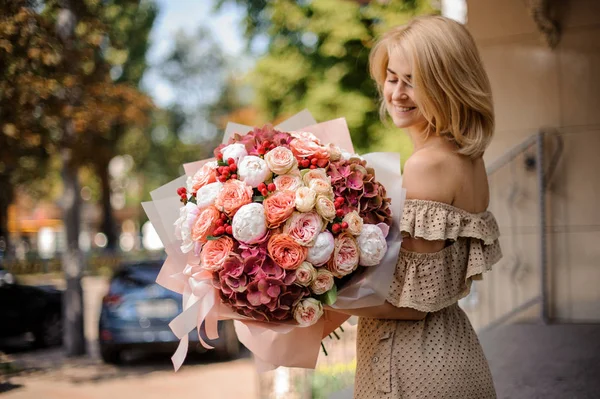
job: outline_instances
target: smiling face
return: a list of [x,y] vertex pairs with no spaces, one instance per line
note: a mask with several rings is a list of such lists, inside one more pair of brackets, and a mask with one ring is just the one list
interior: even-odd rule
[[427,121],[417,106],[415,98],[415,92],[412,83],[412,66],[410,60],[405,56],[405,52],[398,50],[390,50],[385,81],[383,87],[383,94],[387,111],[396,126],[400,128],[415,128],[424,129],[427,125]]

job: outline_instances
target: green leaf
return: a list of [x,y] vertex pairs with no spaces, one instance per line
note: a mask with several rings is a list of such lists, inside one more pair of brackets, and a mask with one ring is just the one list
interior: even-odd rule
[[263,202],[265,198],[265,197],[261,195],[259,196],[253,196],[252,200],[254,201],[252,202]]
[[211,235],[207,236],[207,240],[217,240],[221,237],[212,236]]
[[332,289],[321,295],[319,298],[323,303],[330,306],[334,304],[336,302],[337,298],[337,289],[336,285],[333,285]]

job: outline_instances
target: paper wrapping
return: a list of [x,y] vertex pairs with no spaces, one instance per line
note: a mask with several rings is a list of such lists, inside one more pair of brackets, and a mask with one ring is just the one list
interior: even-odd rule
[[[170,182],[151,192],[152,201],[143,203],[143,207],[164,245],[167,256],[156,281],[164,287],[183,295],[183,312],[170,323],[171,328],[181,342],[172,359],[176,371],[180,368],[187,353],[189,332],[203,324],[209,340],[218,338],[217,320],[233,319],[238,338],[253,354],[259,372],[271,370],[280,366],[289,367],[315,368],[322,340],[347,320],[349,316],[330,310],[325,310],[323,317],[313,326],[301,327],[294,323],[277,323],[259,322],[240,315],[220,302],[218,292],[211,284],[211,277],[208,271],[201,277],[189,275],[190,265],[198,264],[198,259],[193,252],[185,254],[181,251],[179,241],[175,236],[174,224],[179,216],[180,200],[176,193],[177,188],[186,185],[187,176],[191,176],[210,159],[184,164],[185,175]],[[388,249],[382,262],[374,267],[369,267],[347,282],[339,289],[337,300],[331,307],[335,309],[348,309],[383,305],[391,283],[401,244],[399,225],[405,198],[405,190],[401,188],[400,156],[396,153],[370,153],[362,156],[375,171],[376,179],[385,187],[391,202],[393,221],[387,239]],[[274,127],[283,131],[303,130],[313,133],[324,143],[333,143],[350,153],[354,151],[345,119],[339,118],[317,124],[309,111],[305,110]],[[233,133],[245,134],[254,128],[229,122],[222,142],[227,143]],[[211,347],[199,337],[201,342],[207,349]]]

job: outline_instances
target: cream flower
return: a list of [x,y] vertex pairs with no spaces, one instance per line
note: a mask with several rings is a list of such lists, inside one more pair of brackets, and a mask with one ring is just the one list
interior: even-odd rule
[[296,192],[296,199],[295,201],[296,209],[301,212],[307,212],[311,211],[314,207],[316,202],[316,197],[317,195],[315,191],[307,187],[300,187]]
[[250,155],[243,158],[241,162],[238,165],[238,177],[247,184],[255,188],[260,184],[270,179],[272,175],[271,171],[264,160],[259,157]]
[[241,143],[233,143],[221,149],[221,153],[225,162],[230,158],[234,159],[236,164],[240,165],[239,164],[242,159],[248,155],[245,145]]

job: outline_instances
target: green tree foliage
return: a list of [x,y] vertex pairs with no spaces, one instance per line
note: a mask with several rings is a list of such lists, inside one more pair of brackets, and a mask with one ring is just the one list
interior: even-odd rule
[[317,0],[309,1],[277,0],[268,2],[263,0],[222,0],[217,7],[229,2],[234,2],[246,8],[246,35],[250,44],[256,39],[268,41],[267,51],[259,59],[249,78],[256,92],[256,103],[267,119],[293,114],[307,107],[319,121],[340,117],[346,117],[356,149],[360,151],[388,150],[393,149],[401,151],[405,156],[410,150],[408,139],[396,129],[383,125],[379,118],[377,90],[368,73],[368,54],[376,38],[391,27],[404,23],[416,15],[436,12],[428,0],[381,1]]

